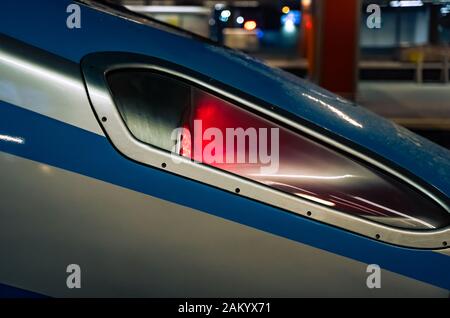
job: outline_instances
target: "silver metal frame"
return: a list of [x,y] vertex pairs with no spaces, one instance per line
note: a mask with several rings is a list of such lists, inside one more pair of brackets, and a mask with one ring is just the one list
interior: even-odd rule
[[113,144],[119,151],[127,157],[136,161],[234,193],[239,189],[239,195],[289,211],[298,215],[312,219],[356,233],[374,239],[399,246],[424,249],[444,249],[450,242],[450,226],[443,229],[424,231],[418,231],[394,228],[365,219],[331,209],[248,180],[187,159],[183,157],[177,157],[179,162],[175,164],[171,154],[146,144],[134,138],[126,126],[115,104],[106,80],[106,74],[112,71],[125,68],[146,69],[161,72],[195,84],[264,114],[308,135],[316,138],[327,144],[338,148],[351,155],[355,156],[400,179],[422,192],[435,201],[446,210],[450,211],[445,203],[432,193],[400,173],[389,167],[332,139],[298,123],[200,80],[161,65],[156,65],[153,59],[139,55],[123,53],[97,53],[85,57],[82,62],[82,69],[85,77],[88,93],[94,110],[103,128]]

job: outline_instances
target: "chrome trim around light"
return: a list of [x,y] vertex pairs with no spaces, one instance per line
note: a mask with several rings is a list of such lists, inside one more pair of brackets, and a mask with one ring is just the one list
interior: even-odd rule
[[437,197],[405,176],[375,160],[368,157],[313,130],[248,101],[213,86],[200,80],[162,66],[156,65],[153,60],[145,56],[123,53],[98,53],[89,55],[82,60],[82,68],[85,78],[89,96],[94,110],[108,136],[116,148],[130,159],[234,193],[239,189],[239,195],[289,211],[299,215],[331,225],[384,242],[405,247],[428,249],[444,249],[450,241],[450,226],[443,229],[424,231],[417,231],[394,228],[365,219],[331,209],[268,187],[187,159],[183,157],[178,157],[180,163],[173,163],[171,154],[141,142],[134,138],[126,127],[112,98],[105,76],[110,71],[126,68],[135,68],[152,70],[168,74],[201,86],[286,124],[329,145],[336,147],[369,163],[401,179],[422,192],[435,201],[448,211],[448,207]]

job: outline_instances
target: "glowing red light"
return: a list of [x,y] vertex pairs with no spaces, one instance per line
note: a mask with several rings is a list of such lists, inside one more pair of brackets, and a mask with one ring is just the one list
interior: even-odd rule
[[311,29],[312,27],[312,23],[309,19],[306,23],[306,27],[307,29]]
[[203,106],[199,106],[197,110],[197,114],[198,118],[204,120],[209,119],[213,117],[215,113],[215,109],[214,105],[205,105]]

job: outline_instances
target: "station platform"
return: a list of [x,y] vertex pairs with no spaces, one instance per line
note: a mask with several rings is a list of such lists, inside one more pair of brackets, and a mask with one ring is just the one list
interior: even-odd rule
[[436,83],[424,83],[418,84],[413,82],[365,81],[360,81],[358,91],[357,103],[384,117],[388,118],[410,129],[420,129],[441,130],[450,131],[450,84]]

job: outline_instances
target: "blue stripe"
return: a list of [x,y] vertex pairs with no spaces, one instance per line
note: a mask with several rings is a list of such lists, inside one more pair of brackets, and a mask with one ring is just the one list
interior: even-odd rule
[[450,265],[450,257],[431,251],[410,249],[392,246],[323,224],[217,189],[152,168],[141,165],[125,158],[114,149],[106,138],[70,125],[0,101],[0,134],[23,138],[23,144],[0,140],[0,151],[12,154],[81,174],[195,209],[321,249],[366,263],[375,263],[388,270],[450,290],[450,276],[448,272]]

